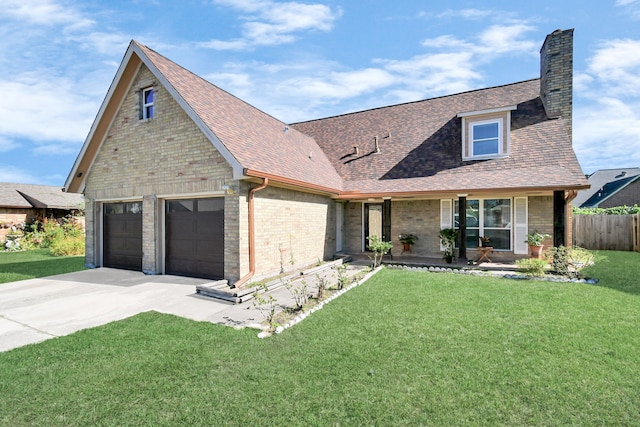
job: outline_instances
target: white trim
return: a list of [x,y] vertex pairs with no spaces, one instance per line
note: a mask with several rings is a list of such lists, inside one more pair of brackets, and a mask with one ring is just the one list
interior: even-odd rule
[[[453,221],[454,215],[453,208],[454,204],[452,199],[440,199],[440,230],[448,228],[453,228],[454,224]],[[445,250],[444,246],[440,243],[440,252]]]
[[467,112],[458,113],[457,116],[459,118],[489,114],[502,112],[509,111],[517,110],[517,105],[511,105],[509,106],[499,107],[490,109],[473,111]]
[[[514,254],[528,254],[528,246],[526,242],[526,235],[528,232],[528,197],[524,196],[525,197],[514,197],[513,216],[513,250]],[[519,207],[524,208],[524,218],[517,218],[517,211]],[[523,220],[525,221],[517,222],[518,219]]]
[[[154,102],[156,94],[155,94],[153,86],[148,86],[141,90],[141,102],[140,109],[141,107],[142,121],[146,121],[150,120],[154,118],[154,114],[155,112],[151,114],[151,116],[148,115],[148,107],[154,108],[155,104]],[[146,94],[151,92],[152,100],[149,104],[146,101]]]

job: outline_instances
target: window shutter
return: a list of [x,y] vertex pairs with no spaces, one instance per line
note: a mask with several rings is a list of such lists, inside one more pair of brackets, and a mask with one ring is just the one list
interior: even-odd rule
[[[440,202],[440,229],[453,228],[452,199],[441,199]],[[445,248],[440,243],[440,250],[443,252]]]
[[528,254],[528,246],[526,242],[526,235],[528,232],[528,197],[514,197],[514,226],[513,231],[514,237],[514,254]]
[[137,104],[139,116],[139,120],[143,120],[143,112],[144,106],[143,108],[144,103],[143,94],[143,90],[139,90],[137,91],[138,95],[138,106]]

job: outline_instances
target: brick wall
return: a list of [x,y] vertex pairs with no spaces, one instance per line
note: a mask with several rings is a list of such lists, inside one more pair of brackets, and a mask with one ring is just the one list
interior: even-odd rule
[[418,200],[416,201],[402,201],[392,202],[392,242],[394,246],[392,252],[394,256],[402,254],[403,249],[403,245],[399,242],[398,237],[401,233],[408,233],[415,234],[419,238],[412,247],[412,251],[410,255],[425,257],[441,257],[439,240],[440,220],[440,200]]
[[569,133],[571,137],[572,121],[572,99],[573,77],[573,29],[561,31],[557,30],[547,36],[540,52],[540,93],[542,102],[549,117],[562,117],[567,120]]
[[[238,205],[238,183],[233,181],[231,167],[167,91],[156,80],[152,73],[143,65],[123,102],[87,176],[85,193],[86,201],[87,252],[86,265],[99,265],[99,226],[100,211],[96,209],[95,200],[114,200],[134,198],[143,201],[143,272],[160,274],[162,263],[160,232],[158,195],[207,194],[223,195],[223,185],[236,188],[235,195],[225,196],[225,213],[230,219],[225,221],[226,243],[231,244],[229,248],[225,247],[225,267],[235,275],[240,270],[237,243],[232,243],[232,238],[239,233],[237,213]],[[146,121],[139,120],[139,90],[154,85],[154,118]]]
[[[537,231],[543,234],[553,235],[553,196],[530,196],[528,199],[528,227],[529,233]],[[553,237],[545,238],[543,243],[546,248],[553,247]]]
[[[270,186],[255,193],[256,269],[256,277],[277,274],[283,271],[289,271],[294,267],[301,267],[313,264],[320,260],[330,259],[335,253],[336,241],[336,229],[335,202],[327,197]],[[247,245],[241,240],[241,259],[248,259]],[[247,210],[245,205],[240,205],[241,219]],[[243,264],[243,273],[248,272],[248,262]]]

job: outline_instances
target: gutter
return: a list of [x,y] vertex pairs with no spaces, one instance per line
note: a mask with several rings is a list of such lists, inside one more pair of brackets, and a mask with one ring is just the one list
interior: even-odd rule
[[257,187],[253,187],[249,192],[248,197],[248,210],[249,244],[249,272],[243,277],[234,283],[231,287],[234,288],[240,288],[254,276],[255,272],[255,231],[254,208],[254,194],[259,191],[267,187],[269,183],[269,178],[263,178],[263,183]]

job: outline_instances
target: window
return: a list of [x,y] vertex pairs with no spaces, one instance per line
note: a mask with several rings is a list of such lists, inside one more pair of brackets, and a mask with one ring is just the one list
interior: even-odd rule
[[141,119],[144,120],[152,119],[154,116],[154,91],[153,87],[148,87],[150,88],[143,89],[142,93],[141,106]]
[[[489,199],[467,200],[466,219],[466,238],[468,248],[477,248],[479,245],[479,236],[490,237],[490,244],[494,249],[503,250],[511,250],[512,216],[512,202],[510,198],[502,199]],[[457,199],[454,203],[453,217],[455,229],[459,228],[459,207]]]
[[475,156],[496,155],[500,154],[500,141],[499,137],[501,133],[500,130],[500,121],[491,121],[487,122],[471,123],[471,155]]
[[511,111],[516,110],[518,106],[508,106],[487,110],[463,113],[459,113],[458,117],[462,119],[461,123],[462,129],[462,156],[463,160],[473,160],[499,158],[508,156],[510,151],[510,133]]

